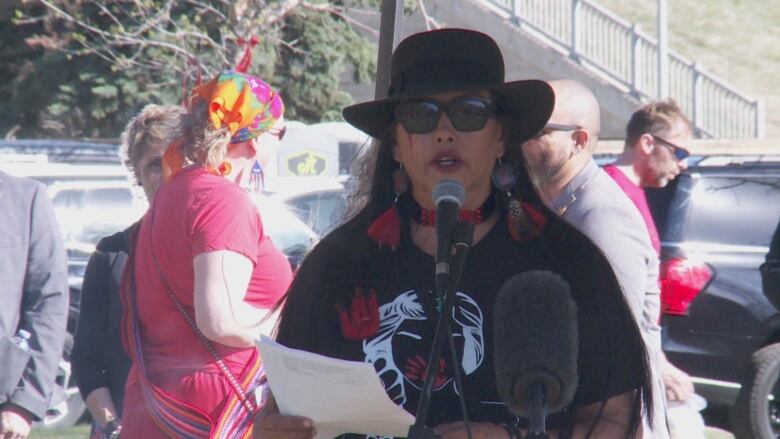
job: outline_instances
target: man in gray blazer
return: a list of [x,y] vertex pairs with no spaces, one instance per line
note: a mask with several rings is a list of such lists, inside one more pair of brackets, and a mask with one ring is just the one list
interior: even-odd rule
[[589,237],[602,251],[610,262],[638,325],[648,352],[653,383],[653,427],[644,420],[643,437],[666,439],[670,437],[666,420],[664,390],[661,378],[665,357],[661,347],[660,327],[658,321],[660,314],[659,263],[657,255],[652,246],[643,220],[638,210],[616,183],[592,159],[600,129],[599,105],[595,97],[584,85],[572,80],[549,81],[555,92],[555,108],[548,124],[539,134],[523,145],[523,151],[536,183],[547,205]]
[[31,429],[31,423],[45,416],[62,352],[66,330],[69,296],[66,255],[52,206],[43,184],[24,178],[13,177],[0,171],[0,360],[0,438],[26,438]]

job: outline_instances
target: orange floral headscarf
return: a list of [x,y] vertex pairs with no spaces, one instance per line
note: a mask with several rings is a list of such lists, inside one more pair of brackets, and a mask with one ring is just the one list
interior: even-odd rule
[[[226,71],[209,81],[195,88],[190,99],[190,108],[201,99],[208,104],[208,118],[215,128],[227,127],[232,136],[229,143],[233,144],[244,142],[258,136],[272,127],[284,114],[284,104],[278,93],[269,85],[256,77],[232,71]],[[184,166],[185,161],[182,152],[182,142],[174,142],[167,148],[163,158],[163,174],[167,181]]]

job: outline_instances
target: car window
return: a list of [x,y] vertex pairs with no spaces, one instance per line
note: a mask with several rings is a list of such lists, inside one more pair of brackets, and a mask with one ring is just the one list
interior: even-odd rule
[[84,191],[79,189],[67,189],[57,192],[53,197],[52,201],[55,208],[76,209],[83,207],[83,199]]
[[307,195],[299,197],[295,197],[287,201],[286,203],[292,212],[300,219],[305,222],[308,222],[308,220],[311,215],[312,209],[312,205],[317,203],[318,196],[316,194],[312,195]]
[[342,223],[347,210],[347,203],[345,191],[335,191],[333,192],[325,192],[295,197],[288,200],[287,204],[298,217],[320,236],[323,236]]
[[127,207],[131,205],[133,201],[132,193],[129,188],[98,188],[86,190],[85,198],[85,206],[92,208],[103,208],[108,209],[118,207]]
[[311,230],[283,205],[265,197],[254,198],[255,205],[257,205],[261,215],[264,231],[271,239],[277,248],[286,254],[305,252],[313,245],[318,236]]
[[92,182],[109,182],[113,183],[118,182],[118,183],[127,182],[128,180],[124,178],[118,178],[115,176],[100,176],[81,175],[77,176],[32,176],[30,177],[48,186],[53,186],[58,184],[67,183]]
[[768,246],[780,214],[780,176],[705,176],[701,177],[691,190],[691,196],[694,201],[687,228],[687,241],[713,242],[732,245]]
[[50,191],[61,233],[68,246],[85,244],[94,245],[100,238],[117,232],[127,227],[140,218],[147,207],[145,200],[138,199],[134,194],[132,189],[126,180],[100,182],[71,180],[66,182],[58,181],[53,181]]

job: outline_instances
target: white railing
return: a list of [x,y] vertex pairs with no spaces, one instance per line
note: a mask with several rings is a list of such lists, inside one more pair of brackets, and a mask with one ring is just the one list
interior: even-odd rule
[[[512,21],[540,33],[569,52],[572,58],[587,68],[593,69],[624,86],[633,95],[641,99],[658,98],[658,66],[657,43],[655,39],[642,33],[635,24],[630,23],[591,0],[479,0],[495,5],[509,13]],[[667,77],[670,97],[675,99],[692,121],[698,134],[704,137],[733,138],[764,137],[764,109],[762,101],[748,97],[704,70],[697,64],[670,50]]]

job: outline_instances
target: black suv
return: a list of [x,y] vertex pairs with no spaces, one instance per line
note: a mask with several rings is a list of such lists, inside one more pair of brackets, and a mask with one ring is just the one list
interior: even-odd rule
[[780,315],[773,303],[780,303],[780,298],[766,297],[763,291],[759,268],[765,256],[780,215],[780,156],[711,156],[691,159],[692,166],[665,188],[648,190],[648,200],[662,240],[661,269],[663,347],[670,361],[693,376],[697,391],[712,404],[732,406],[731,428],[738,438],[771,438],[780,437]]

